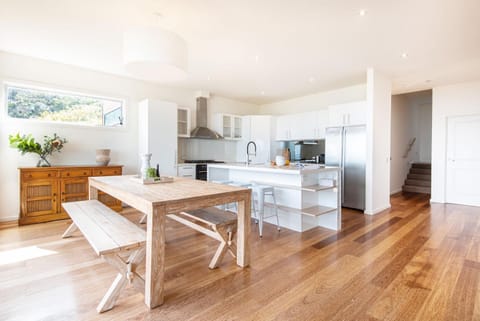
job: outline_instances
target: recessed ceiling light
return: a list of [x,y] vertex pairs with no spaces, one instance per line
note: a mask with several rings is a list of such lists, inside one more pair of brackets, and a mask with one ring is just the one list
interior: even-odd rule
[[211,76],[207,76],[207,80],[210,81],[211,80]]
[[361,16],[365,16],[367,12],[365,9],[361,9],[359,12],[360,17]]
[[254,58],[256,63],[260,62],[259,61],[259,56],[257,55],[256,54]]
[[313,77],[309,77],[308,81],[311,83],[315,82],[315,78],[312,76]]
[[263,91],[261,91],[261,95],[264,96],[265,94],[265,92]]
[[407,56],[409,56],[407,52],[403,52],[401,55],[402,58],[405,59],[409,57]]

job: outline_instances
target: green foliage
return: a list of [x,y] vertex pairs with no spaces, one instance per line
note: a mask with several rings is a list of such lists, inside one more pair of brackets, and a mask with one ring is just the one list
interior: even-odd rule
[[35,141],[31,134],[27,135],[22,135],[21,137],[19,133],[15,134],[17,135],[9,135],[9,139],[10,147],[15,148],[17,148],[22,154],[23,155],[27,153],[35,153],[41,155],[42,153],[42,148],[40,144],[36,142]]
[[39,119],[46,120],[56,121],[73,122],[86,124],[91,125],[102,125],[102,108],[98,106],[94,105],[77,105],[67,109],[62,110],[55,112],[45,111],[40,115]]
[[32,119],[50,120],[74,122],[81,122],[93,125],[102,125],[102,120],[103,106],[101,101],[93,98],[71,95],[63,95],[50,92],[32,89],[13,87],[8,87],[7,95],[8,107],[8,115],[15,118]]
[[27,153],[33,153],[38,154],[49,166],[49,164],[46,158],[48,155],[52,155],[53,152],[60,152],[67,140],[61,137],[54,133],[53,137],[44,136],[44,142],[43,146],[38,143],[34,139],[31,134],[27,135],[21,135],[18,133],[15,135],[9,135],[9,139],[10,147],[18,149],[21,153],[23,155]]

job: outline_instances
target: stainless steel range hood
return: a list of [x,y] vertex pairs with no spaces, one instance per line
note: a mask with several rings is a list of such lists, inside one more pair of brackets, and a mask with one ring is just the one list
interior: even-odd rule
[[191,131],[190,138],[205,139],[224,139],[221,135],[215,131],[208,128],[207,119],[208,116],[207,111],[208,111],[207,104],[207,98],[201,96],[196,98],[196,123],[197,127]]

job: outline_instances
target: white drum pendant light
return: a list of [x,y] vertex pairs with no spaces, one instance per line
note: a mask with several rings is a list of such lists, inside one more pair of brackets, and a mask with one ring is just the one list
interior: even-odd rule
[[188,56],[187,47],[185,41],[175,33],[161,28],[135,28],[124,32],[123,53],[124,62],[127,72],[137,77],[147,80],[167,82],[170,81],[177,81],[186,78],[188,66]]

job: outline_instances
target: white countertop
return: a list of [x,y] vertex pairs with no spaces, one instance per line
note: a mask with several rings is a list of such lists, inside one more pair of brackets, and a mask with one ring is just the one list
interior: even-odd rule
[[243,163],[227,163],[223,164],[207,164],[209,168],[214,168],[227,169],[247,171],[260,172],[268,172],[281,174],[300,175],[312,173],[316,173],[326,171],[335,171],[339,169],[338,167],[327,166],[315,164],[303,164],[303,166],[298,166],[294,164],[287,166],[277,166],[261,164],[251,164],[247,166]]

